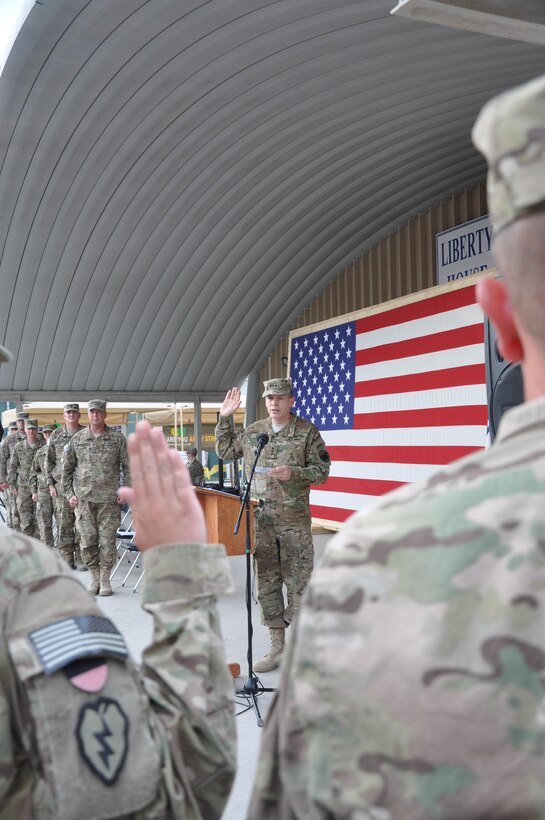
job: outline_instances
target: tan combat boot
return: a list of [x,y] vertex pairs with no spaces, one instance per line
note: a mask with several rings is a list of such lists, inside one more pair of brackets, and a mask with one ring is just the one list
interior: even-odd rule
[[280,665],[280,662],[285,640],[285,628],[269,628],[271,647],[268,653],[262,658],[255,663],[253,668],[255,672],[265,672],[272,671]]
[[100,586],[100,575],[98,567],[94,567],[90,569],[91,578],[90,583],[88,590],[92,595],[98,595]]
[[100,589],[99,596],[108,596],[113,594],[110,583],[110,576],[111,570],[102,568],[100,570]]
[[78,546],[74,554],[74,561],[75,569],[82,572],[89,571],[83,560],[80,547]]

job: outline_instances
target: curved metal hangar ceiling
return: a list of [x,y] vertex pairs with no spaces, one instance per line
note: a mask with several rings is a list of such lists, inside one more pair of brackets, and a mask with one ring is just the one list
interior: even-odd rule
[[110,397],[205,398],[220,394],[255,368],[305,304],[348,262],[407,219],[452,193],[477,184],[484,176],[483,163],[470,144],[469,131],[480,106],[493,92],[545,71],[545,51],[538,46],[458,31],[390,16],[391,0],[40,0],[27,18],[0,78],[0,340],[16,354],[13,362],[0,369],[1,398],[103,393]]

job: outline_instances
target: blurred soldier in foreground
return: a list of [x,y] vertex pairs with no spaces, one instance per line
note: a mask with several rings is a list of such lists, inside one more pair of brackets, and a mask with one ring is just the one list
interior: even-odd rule
[[187,466],[191,477],[192,485],[202,487],[204,484],[204,469],[202,464],[197,459],[198,452],[196,448],[191,448],[187,450],[188,459]]
[[[133,489],[120,489],[123,499],[132,505],[139,547],[144,553],[145,578],[142,604],[154,618],[153,641],[145,651],[140,671],[131,662],[122,636],[76,579],[60,556],[32,539],[0,529],[0,814],[5,818],[80,820],[109,817],[136,820],[215,820],[221,817],[233,781],[235,760],[235,732],[231,698],[233,685],[225,663],[215,596],[231,587],[230,569],[223,547],[205,545],[204,517],[185,468],[176,453],[170,453],[160,431],[152,431],[147,422],[140,422],[130,444],[133,473]],[[0,362],[8,360],[7,351],[0,346]]]
[[[267,441],[260,455],[253,482],[252,497],[260,500],[261,505],[254,513],[255,539],[254,559],[257,570],[258,596],[263,623],[269,628],[271,647],[266,656],[254,663],[255,672],[268,672],[279,665],[284,643],[285,630],[293,620],[313,568],[313,547],[309,501],[310,485],[324,483],[329,475],[330,458],[320,433],[314,425],[290,412],[294,403],[291,378],[264,381],[264,396],[269,418],[254,423],[240,433],[232,431],[230,418],[241,405],[240,389],[231,388],[220,409],[220,418],[216,428],[216,451],[220,458],[230,459],[244,457],[245,469],[249,473],[254,460],[258,437],[265,435]],[[284,603],[283,584],[287,587],[287,604]]]
[[254,820],[306,818],[434,820],[499,820],[536,820],[545,816],[545,329],[545,77],[493,100],[481,113],[472,136],[489,163],[488,200],[495,233],[494,252],[505,280],[489,278],[478,283],[478,299],[495,325],[505,358],[522,363],[526,402],[503,416],[494,446],[444,468],[424,482],[392,493],[368,514],[356,513],[330,542],[310,582],[283,667],[280,691],[265,729],[256,786],[248,816]]
[[96,399],[88,403],[90,426],[75,433],[65,446],[62,464],[62,492],[75,512],[83,561],[91,573],[90,592],[104,596],[111,595],[110,575],[116,558],[116,534],[121,520],[120,509],[121,501],[117,491],[122,478],[124,485],[130,485],[130,474],[125,436],[104,424],[107,414],[105,401]]
[[54,429],[54,425],[46,425],[41,429],[46,440],[46,444],[38,448],[32,463],[30,475],[30,486],[32,494],[32,498],[35,503],[36,517],[40,539],[51,548],[54,548],[53,529],[53,501],[50,494],[45,465],[50,437]]
[[58,428],[52,433],[46,453],[46,462],[45,467],[50,494],[55,504],[55,513],[58,532],[57,545],[62,556],[71,568],[82,570],[87,570],[81,555],[79,534],[75,525],[75,513],[63,491],[61,477],[63,456],[65,447],[76,432],[85,428],[79,424],[80,410],[78,403],[69,403],[64,406],[63,418],[64,422],[63,427]]
[[38,426],[37,419],[26,419],[25,424],[26,439],[17,443],[13,450],[8,471],[8,483],[12,493],[16,500],[19,523],[19,531],[32,537],[37,536],[36,505],[33,499],[30,478],[32,464],[35,455],[40,446],[38,442]]

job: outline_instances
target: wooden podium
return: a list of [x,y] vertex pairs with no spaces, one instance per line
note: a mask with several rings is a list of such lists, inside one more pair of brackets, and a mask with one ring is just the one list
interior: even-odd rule
[[[215,543],[224,544],[227,554],[232,556],[245,554],[246,546],[246,534],[245,513],[243,513],[238,533],[235,537],[233,533],[240,507],[240,498],[235,495],[207,488],[196,487],[196,492],[204,512],[209,543]],[[250,529],[251,549],[253,552],[254,544],[253,509],[259,503],[251,500],[251,524]]]

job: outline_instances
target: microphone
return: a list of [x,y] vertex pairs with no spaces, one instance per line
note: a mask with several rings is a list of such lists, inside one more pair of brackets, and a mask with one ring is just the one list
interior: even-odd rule
[[263,449],[269,441],[269,436],[265,433],[261,433],[257,438],[255,452],[256,456],[260,455]]

